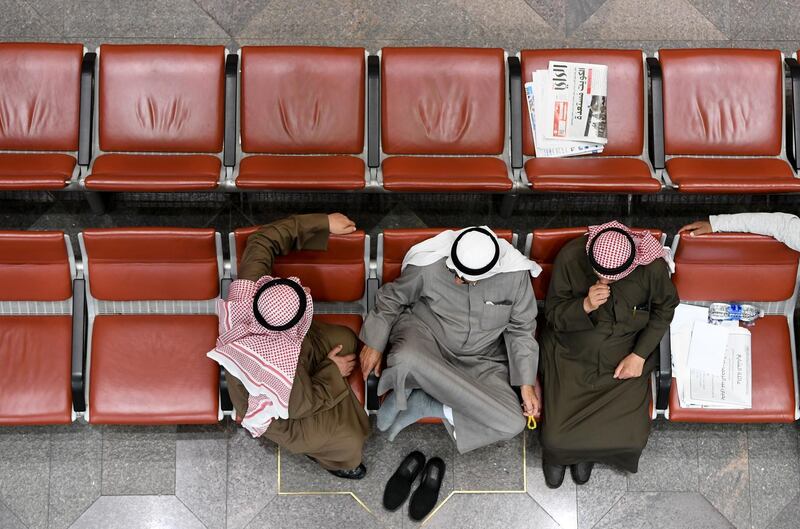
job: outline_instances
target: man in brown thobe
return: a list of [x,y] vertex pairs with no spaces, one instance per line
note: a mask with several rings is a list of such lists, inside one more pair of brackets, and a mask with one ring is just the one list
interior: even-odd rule
[[[263,435],[291,452],[308,455],[337,477],[361,479],[367,470],[362,463],[363,444],[369,433],[369,423],[365,410],[351,389],[345,377],[354,366],[357,340],[352,331],[346,327],[324,323],[314,320],[303,340],[288,404],[289,419],[274,419]],[[256,281],[266,275],[270,275],[275,258],[295,250],[326,250],[330,233],[342,234],[355,232],[355,225],[342,214],[311,214],[294,216],[265,225],[248,238],[247,246],[239,266],[238,279]],[[248,405],[248,392],[240,381],[226,372],[229,392],[238,417],[245,417]]]
[[566,465],[570,466],[573,479],[578,485],[588,481],[594,462],[601,462],[632,472],[637,472],[639,458],[648,438],[650,427],[649,407],[651,400],[649,377],[658,357],[653,353],[668,328],[679,299],[669,276],[669,254],[650,233],[636,234],[617,221],[603,225],[590,227],[588,234],[565,245],[556,259],[545,305],[547,325],[542,335],[540,372],[543,386],[543,422],[542,426],[543,468],[548,486],[555,488],[562,484]]

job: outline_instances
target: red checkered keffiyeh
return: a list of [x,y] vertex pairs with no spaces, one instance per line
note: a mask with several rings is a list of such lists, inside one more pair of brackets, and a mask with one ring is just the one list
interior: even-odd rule
[[[614,281],[622,279],[630,274],[637,266],[649,264],[659,258],[665,258],[669,264],[669,257],[665,249],[659,241],[648,231],[636,233],[617,221],[613,221],[602,225],[588,227],[588,239],[586,249],[596,273],[603,278]],[[620,270],[614,273],[604,273],[604,270]]]
[[[272,331],[261,325],[255,318],[253,307],[254,297],[261,286],[275,278],[264,276],[256,282],[248,280],[237,280],[232,282],[227,300],[217,300],[220,334],[215,348],[206,355],[217,362],[243,383],[249,394],[247,413],[241,423],[255,438],[262,435],[275,418],[288,418],[288,405],[302,343],[312,321],[313,307],[311,296],[306,293],[306,310],[297,324],[285,331]],[[288,322],[297,314],[300,302],[296,291],[285,284],[270,287],[260,296],[258,304],[259,312],[270,325],[280,326]],[[289,280],[300,284],[299,279],[292,276]]]

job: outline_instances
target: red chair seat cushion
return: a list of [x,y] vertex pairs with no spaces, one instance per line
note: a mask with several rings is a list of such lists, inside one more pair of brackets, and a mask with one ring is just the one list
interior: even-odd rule
[[71,368],[72,317],[68,316],[10,316],[0,318],[0,416],[0,424],[33,425],[67,423],[72,422],[71,409],[72,405],[70,376]]
[[784,160],[772,158],[683,158],[671,158],[666,163],[667,174],[674,184],[678,185],[680,192],[691,193],[771,193],[800,192],[800,179],[796,178],[789,164]]
[[512,188],[512,182],[509,178],[507,165],[502,159],[491,157],[413,157],[395,156],[384,160],[382,166],[384,188],[391,191],[404,192],[434,191],[449,192],[494,191],[494,192],[507,191]]
[[[315,314],[313,319],[326,323],[344,326],[350,328],[358,337],[363,321],[361,315],[355,314]],[[365,384],[358,359],[356,361],[356,367],[348,378],[348,381],[352,390],[362,405],[366,403],[365,390]]]
[[661,183],[652,176],[649,166],[641,159],[629,158],[574,157],[576,158],[531,158],[525,164],[524,169],[532,188],[538,191],[561,192],[650,193],[658,193],[661,189]]
[[767,316],[758,320],[755,326],[750,328],[752,335],[751,349],[752,363],[752,410],[730,410],[687,408],[680,408],[677,391],[677,385],[674,379],[670,390],[669,417],[670,421],[716,423],[788,423],[794,421],[796,409],[792,357],[789,329],[786,318],[782,316]]
[[73,156],[65,154],[41,153],[14,153],[12,154],[0,154],[0,190],[59,190],[64,188],[72,177],[76,164],[76,160]]
[[357,157],[344,155],[326,156],[264,156],[254,155],[242,159],[236,183],[237,187],[244,189],[274,189],[297,190],[307,189],[322,190],[350,190],[363,189],[365,185],[365,165],[363,160]]
[[89,387],[89,418],[92,423],[119,424],[194,424],[218,422],[219,366],[205,355],[214,347],[218,332],[218,318],[214,315],[102,315],[95,318],[93,330]]
[[216,189],[220,178],[221,159],[210,155],[152,155],[104,154],[96,160],[91,173],[85,180],[86,189],[100,191],[163,192],[175,191],[200,191]]

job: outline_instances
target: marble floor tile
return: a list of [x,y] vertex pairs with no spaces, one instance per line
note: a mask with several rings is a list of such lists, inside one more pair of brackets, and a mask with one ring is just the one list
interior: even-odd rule
[[204,524],[209,529],[226,529],[227,473],[228,427],[224,424],[198,426],[179,426],[177,432],[175,494]]
[[360,506],[350,495],[329,495],[311,496],[283,495],[276,498],[271,502],[247,525],[247,529],[294,529],[307,527],[317,529],[377,529],[381,527],[377,519]]
[[227,529],[242,529],[268,504],[276,497],[278,490],[276,447],[271,441],[264,439],[253,439],[245,429],[237,425],[231,425],[231,431],[228,438],[227,461]]
[[750,527],[750,510],[751,510],[749,462],[748,451],[747,432],[739,426],[719,425],[706,425],[703,429],[696,432],[698,439],[699,492],[736,527]]
[[638,473],[628,475],[628,490],[635,491],[696,491],[698,487],[698,459],[696,426],[668,422],[659,420],[653,423],[652,430],[639,462]]
[[527,452],[526,456],[527,474],[527,492],[559,525],[563,529],[575,529],[578,525],[577,491],[575,483],[571,480],[568,469],[561,488],[551,489],[546,485],[542,468],[541,450],[538,440],[538,436],[534,433],[527,433]]
[[20,519],[7,507],[0,500],[0,527],[7,529],[27,529]]
[[768,527],[772,519],[780,513],[800,492],[800,452],[796,427],[792,425],[763,425],[753,426],[748,429],[751,518],[753,529],[762,529]]
[[499,442],[464,454],[460,454],[456,456],[454,469],[456,490],[513,491],[519,491],[524,489],[524,433],[508,441]]
[[707,500],[697,493],[661,492],[628,492],[594,527],[598,529],[647,529],[651,528],[666,529],[727,529],[733,527]]
[[170,495],[175,493],[175,468],[176,426],[104,426],[103,433],[102,495],[124,495],[128,494],[151,495]]
[[101,496],[69,529],[139,529],[146,528],[193,529],[205,529],[204,525],[195,517],[189,509],[174,496]]
[[772,519],[767,527],[770,529],[796,529],[800,520],[800,495],[798,495],[774,518]]
[[34,427],[18,426],[0,428],[0,501],[29,529],[46,529],[48,521],[48,509],[51,439],[51,427]]
[[66,529],[84,512],[89,508],[100,495],[101,490],[102,442],[102,428],[79,422],[53,428],[51,440],[51,469],[49,481],[49,512],[48,529]]
[[424,527],[434,529],[474,528],[487,529],[503,529],[529,527],[539,529],[558,529],[558,524],[530,497],[525,493],[511,494],[471,494],[455,493],[425,523]]
[[590,529],[611,510],[627,492],[627,473],[602,465],[595,465],[589,482],[581,486],[577,486],[577,520],[579,529]]

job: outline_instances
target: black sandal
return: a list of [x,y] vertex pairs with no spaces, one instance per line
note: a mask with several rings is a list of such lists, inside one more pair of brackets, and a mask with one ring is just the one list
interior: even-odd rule
[[412,485],[425,466],[425,457],[420,451],[414,451],[407,455],[387,483],[384,491],[383,502],[384,507],[388,510],[393,511],[399,508],[406,500],[410,493]]
[[442,482],[444,477],[446,465],[441,458],[435,457],[429,460],[425,467],[420,484],[414,493],[410,501],[409,514],[410,518],[415,521],[421,521],[431,512],[437,503]]

